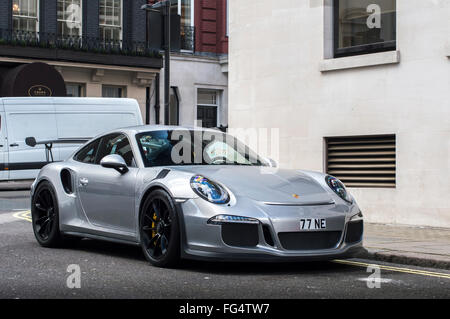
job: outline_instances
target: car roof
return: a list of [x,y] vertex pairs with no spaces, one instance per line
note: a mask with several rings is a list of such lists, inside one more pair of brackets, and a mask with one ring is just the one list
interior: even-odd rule
[[141,125],[139,126],[133,126],[121,128],[110,130],[98,135],[93,139],[103,136],[114,133],[119,132],[125,133],[129,135],[135,135],[140,133],[156,131],[161,131],[166,130],[170,131],[177,130],[198,131],[202,131],[206,132],[206,131],[218,133],[224,133],[218,129],[198,127],[192,126],[183,126],[161,125]]
[[189,130],[202,131],[221,132],[220,130],[216,129],[199,127],[191,126],[183,126],[163,125],[142,125],[140,126],[125,127],[118,130],[125,131],[132,134],[135,133],[135,134],[152,131],[156,131],[167,130],[171,131],[176,130]]

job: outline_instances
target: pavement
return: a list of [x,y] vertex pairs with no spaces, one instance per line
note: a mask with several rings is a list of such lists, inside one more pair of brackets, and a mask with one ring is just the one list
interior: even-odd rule
[[[365,223],[364,236],[364,243],[365,251],[357,257],[373,260],[392,262],[403,264],[442,269],[450,269],[450,229],[446,228],[438,228],[387,224]],[[25,180],[16,182],[0,182],[0,211],[23,210],[29,209],[29,190],[32,180]],[[2,197],[17,198],[21,199],[21,208],[17,208],[17,203],[1,200]]]
[[[30,204],[29,191],[2,191],[0,197],[0,298],[208,298],[253,298],[407,298],[450,298],[450,270],[401,264],[393,261],[381,260],[376,261],[363,257],[325,262],[291,263],[222,263],[185,261],[178,269],[165,269],[153,267],[146,261],[139,247],[123,245],[93,240],[84,240],[59,249],[43,248],[37,244],[32,231],[29,212]],[[448,241],[448,231],[423,229],[434,234],[420,233],[417,228],[406,227],[400,232],[397,227],[369,224],[366,228],[365,244],[368,249],[388,250],[388,243],[402,244],[402,251],[410,251],[404,247],[413,237],[420,242]],[[73,272],[78,266],[80,277],[80,288],[69,287]]]
[[365,223],[364,247],[368,250],[359,256],[373,260],[393,262],[403,264],[444,269],[450,269],[450,229],[442,228],[422,227],[418,227],[402,225],[390,225]]

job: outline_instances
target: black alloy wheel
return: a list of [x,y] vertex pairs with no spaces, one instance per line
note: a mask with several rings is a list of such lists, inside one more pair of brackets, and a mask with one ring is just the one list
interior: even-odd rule
[[33,231],[38,242],[41,246],[48,247],[55,247],[61,245],[61,237],[59,227],[59,221],[57,199],[53,188],[50,183],[45,181],[41,182],[33,194],[31,210]]
[[180,256],[180,243],[178,219],[174,203],[170,196],[163,190],[155,190],[145,199],[141,210],[139,227],[140,231],[141,244],[144,254],[148,261],[154,265],[160,267],[170,267],[174,266],[178,263]]

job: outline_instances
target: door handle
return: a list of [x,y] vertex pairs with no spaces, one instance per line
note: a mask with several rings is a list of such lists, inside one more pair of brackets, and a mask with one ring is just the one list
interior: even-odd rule
[[89,182],[87,178],[80,178],[80,186],[86,186]]
[[20,145],[16,143],[12,143],[14,144],[10,144],[10,147],[17,147]]

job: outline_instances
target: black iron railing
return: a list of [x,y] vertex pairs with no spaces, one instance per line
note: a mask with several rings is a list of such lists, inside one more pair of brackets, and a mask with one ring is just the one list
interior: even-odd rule
[[146,43],[133,41],[123,40],[103,39],[96,37],[60,35],[54,33],[36,32],[0,29],[0,45],[6,45],[30,47],[35,47],[51,49],[61,49],[79,51],[103,54],[114,54],[132,56],[157,57],[161,57],[160,53],[153,49],[147,48]]
[[181,26],[181,49],[183,50],[195,52],[195,27],[191,26]]

